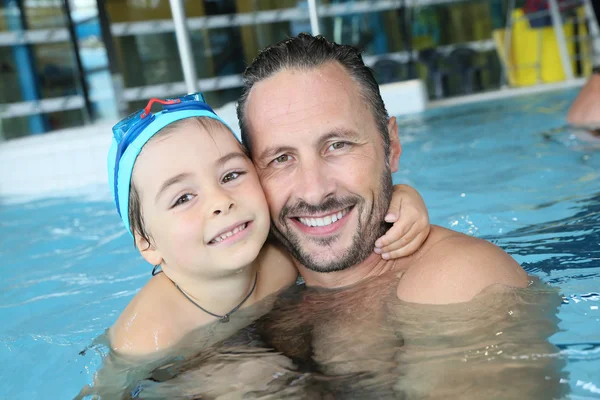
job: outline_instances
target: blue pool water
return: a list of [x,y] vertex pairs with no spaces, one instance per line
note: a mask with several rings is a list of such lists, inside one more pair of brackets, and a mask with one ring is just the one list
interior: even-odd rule
[[[505,249],[519,261],[530,274],[557,288],[565,298],[558,312],[559,330],[549,340],[559,348],[557,353],[541,355],[530,354],[523,348],[522,357],[557,357],[565,360],[571,398],[600,398],[600,200],[600,150],[598,145],[581,138],[564,128],[564,115],[576,92],[567,91],[430,111],[423,115],[402,118],[399,123],[403,152],[395,181],[412,184],[421,192],[429,208],[432,223],[490,240]],[[73,398],[82,386],[92,382],[94,373],[102,363],[102,347],[80,354],[93,340],[112,324],[136,291],[149,279],[151,267],[141,260],[114,209],[106,188],[90,188],[90,197],[56,198],[20,203],[5,198],[0,208],[0,322],[0,398]]]

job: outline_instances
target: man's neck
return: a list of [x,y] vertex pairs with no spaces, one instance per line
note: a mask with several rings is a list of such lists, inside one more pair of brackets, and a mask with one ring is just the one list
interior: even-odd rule
[[321,272],[317,272],[310,270],[296,262],[296,265],[307,286],[320,287],[331,289],[353,285],[362,281],[368,278],[378,276],[391,270],[405,263],[398,260],[383,260],[380,255],[374,253],[362,262],[344,270],[326,273]]

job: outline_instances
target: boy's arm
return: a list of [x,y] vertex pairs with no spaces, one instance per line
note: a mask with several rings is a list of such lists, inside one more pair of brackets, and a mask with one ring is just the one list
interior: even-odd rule
[[430,228],[429,218],[426,206],[420,194],[411,186],[399,184],[394,186],[394,190],[388,211],[385,217],[385,221],[393,224],[386,234],[376,241],[374,252],[381,255],[383,259],[391,259],[403,257],[411,255],[416,252],[427,238],[429,234]]
[[286,288],[294,284],[298,277],[298,271],[295,266],[291,255],[284,249],[273,239],[269,238],[263,247],[258,257],[259,267],[259,283],[257,287],[257,294],[262,298]]

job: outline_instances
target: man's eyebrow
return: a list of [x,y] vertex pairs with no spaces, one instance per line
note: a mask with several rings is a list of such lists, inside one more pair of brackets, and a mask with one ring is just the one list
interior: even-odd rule
[[[318,143],[320,144],[332,139],[336,138],[357,139],[359,136],[357,132],[349,129],[343,128],[337,128],[323,135],[317,139]],[[289,152],[294,150],[294,147],[288,146],[272,146],[266,148],[260,155],[256,160],[263,160],[275,156],[276,154]]]
[[360,135],[355,131],[344,128],[339,128],[331,131],[325,134],[318,139],[321,144],[332,139],[339,138],[343,138],[351,140],[357,139]]
[[294,150],[294,148],[290,146],[271,146],[262,151],[257,159],[262,160],[270,158],[276,155],[276,154],[290,152]]
[[157,202],[166,189],[171,186],[184,180],[192,175],[191,173],[187,172],[186,172],[174,176],[168,179],[162,184],[157,193],[155,198],[155,202]]

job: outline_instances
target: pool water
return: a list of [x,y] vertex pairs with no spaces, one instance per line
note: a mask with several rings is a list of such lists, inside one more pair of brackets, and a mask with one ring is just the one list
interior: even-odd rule
[[[576,91],[564,91],[464,106],[430,110],[426,114],[400,118],[399,127],[403,150],[395,182],[409,183],[420,191],[428,206],[432,223],[489,240],[508,251],[530,274],[559,291],[563,299],[557,312],[558,326],[550,341],[557,350],[547,354],[533,354],[523,347],[521,357],[552,357],[563,361],[564,383],[570,388],[569,398],[600,398],[600,188],[600,152],[598,144],[564,127],[564,115]],[[84,385],[92,382],[106,352],[101,346],[80,353],[112,324],[131,298],[149,278],[151,268],[139,256],[115,211],[107,188],[92,187],[87,197],[51,198],[21,203],[5,198],[0,206],[0,271],[3,277],[0,284],[0,398],[73,398]]]

